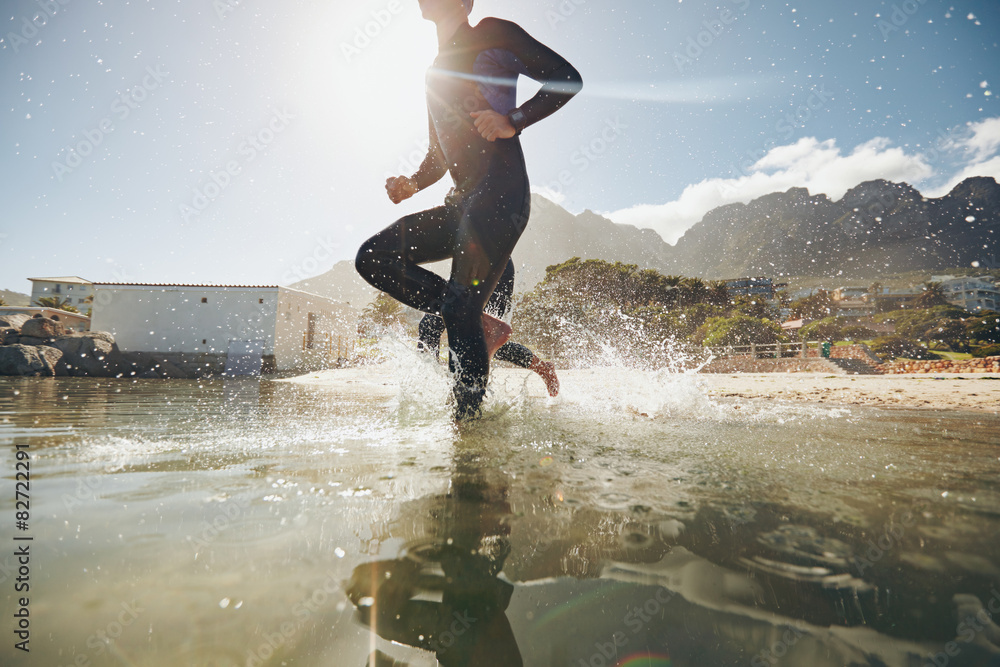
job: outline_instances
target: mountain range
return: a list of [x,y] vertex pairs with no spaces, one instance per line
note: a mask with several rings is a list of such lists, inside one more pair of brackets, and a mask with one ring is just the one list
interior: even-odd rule
[[[913,270],[944,270],[978,263],[983,266],[995,266],[1000,226],[1000,185],[991,177],[972,177],[958,184],[943,198],[926,198],[909,184],[878,180],[861,183],[836,201],[801,188],[765,195],[746,204],[736,203],[712,209],[673,245],[667,243],[653,230],[618,224],[589,210],[577,215],[538,195],[533,195],[531,219],[512,256],[517,268],[516,291],[528,291],[545,276],[545,268],[573,257],[625,262],[669,274],[713,280],[751,276],[805,275],[860,280]],[[325,273],[290,286],[362,307],[373,299],[376,291],[361,280],[350,261],[342,261]],[[430,267],[446,276],[447,262]]]

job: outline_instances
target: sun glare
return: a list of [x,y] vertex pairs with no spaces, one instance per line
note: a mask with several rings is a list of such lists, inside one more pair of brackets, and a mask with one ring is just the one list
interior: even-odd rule
[[348,11],[338,6],[314,26],[308,39],[307,57],[296,64],[299,80],[295,88],[308,121],[310,136],[317,142],[323,142],[342,159],[349,159],[360,167],[379,170],[374,175],[382,179],[384,169],[392,170],[419,146],[426,146],[427,125],[424,92],[424,76],[436,53],[433,25],[422,19],[415,3],[394,14],[377,10]]

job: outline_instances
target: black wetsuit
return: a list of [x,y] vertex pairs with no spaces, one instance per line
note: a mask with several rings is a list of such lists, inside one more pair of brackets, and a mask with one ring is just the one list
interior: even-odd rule
[[[470,112],[492,110],[513,118],[517,132],[555,112],[582,87],[581,75],[567,61],[512,22],[488,17],[475,26],[461,25],[448,45],[443,45],[427,76],[430,147],[426,158],[413,178],[422,190],[450,172],[456,185],[442,206],[404,217],[364,243],[357,254],[356,269],[369,283],[411,307],[443,317],[448,333],[459,418],[479,411],[490,369],[481,315],[528,220],[530,201],[528,180],[518,136],[489,142],[479,134]],[[521,73],[543,83],[538,93],[515,111],[517,77]],[[451,276],[448,282],[418,265],[452,258]]]
[[[511,307],[515,275],[513,261],[509,259],[499,282],[485,308],[485,312],[502,319]],[[426,314],[420,322],[418,327],[420,347],[437,355],[440,345],[440,340],[445,330],[444,320],[438,315]],[[493,358],[511,363],[523,368],[530,369],[535,355],[529,348],[515,342],[507,342],[496,351]]]

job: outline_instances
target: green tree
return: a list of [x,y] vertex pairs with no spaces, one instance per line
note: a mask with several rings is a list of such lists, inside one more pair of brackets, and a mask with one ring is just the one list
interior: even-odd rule
[[879,321],[894,323],[895,334],[903,337],[926,340],[925,333],[936,323],[943,319],[962,319],[968,317],[968,312],[958,307],[950,305],[939,305],[921,309],[913,309],[892,311],[878,316]]
[[969,338],[982,344],[1000,344],[1000,313],[989,311],[984,314],[977,314],[977,316],[967,321],[966,325]]
[[799,339],[809,341],[825,341],[832,342],[841,340],[842,332],[842,328],[835,317],[830,317],[812,322],[802,328],[799,333]]
[[790,305],[791,313],[793,319],[822,319],[833,314],[835,306],[832,298],[826,290],[819,290],[814,294],[795,301]]
[[926,341],[942,344],[955,352],[966,352],[969,346],[970,334],[965,322],[958,319],[943,318],[931,325],[924,333],[922,337]]
[[707,329],[703,344],[708,347],[739,346],[754,344],[769,344],[788,341],[777,323],[769,320],[741,315],[731,317],[719,318],[713,318],[707,321],[705,325]]
[[763,319],[777,319],[778,315],[769,302],[757,297],[745,295],[737,295],[732,300],[728,309],[731,314],[738,314]]
[[384,293],[379,293],[373,301],[363,311],[358,321],[359,335],[363,337],[377,337],[380,332],[391,328],[403,326],[402,316],[405,307],[400,302]]
[[930,351],[915,340],[900,336],[879,337],[873,341],[871,348],[874,353],[885,361],[889,361],[900,357],[910,359],[936,359],[941,358]]
[[924,309],[939,306],[944,306],[948,304],[943,286],[940,282],[924,282],[923,291],[914,301],[914,307]]

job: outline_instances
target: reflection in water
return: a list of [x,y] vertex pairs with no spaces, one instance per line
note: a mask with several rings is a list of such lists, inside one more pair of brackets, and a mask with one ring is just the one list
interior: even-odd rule
[[[346,592],[358,610],[359,620],[385,639],[432,651],[444,667],[519,667],[523,662],[506,613],[515,586],[498,578],[511,551],[507,518],[510,514],[506,480],[487,480],[468,455],[455,463],[450,493],[432,498],[428,510],[438,529],[430,540],[409,543],[402,558],[363,564],[355,568]],[[375,654],[369,662],[370,667],[380,667],[385,658]]]
[[[673,392],[668,413],[621,409],[567,384],[563,403],[512,402],[492,418],[462,428],[420,403],[394,404],[381,376],[357,373],[335,390],[246,378],[221,382],[0,379],[0,466],[13,470],[13,445],[27,445],[32,454],[33,618],[32,659],[39,664],[277,666],[286,665],[519,665],[557,667],[809,665],[996,666],[1000,660],[1000,631],[988,615],[1000,612],[1000,420],[984,416],[716,403],[697,395],[685,413]],[[630,396],[601,377],[581,389]],[[14,608],[13,590],[0,587],[0,615]],[[0,554],[0,580],[17,565]],[[13,499],[0,496],[0,515],[11,516]],[[139,615],[121,628],[122,604]],[[0,645],[0,665],[18,657]]]

